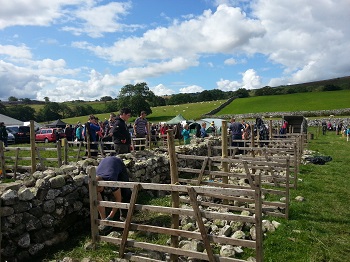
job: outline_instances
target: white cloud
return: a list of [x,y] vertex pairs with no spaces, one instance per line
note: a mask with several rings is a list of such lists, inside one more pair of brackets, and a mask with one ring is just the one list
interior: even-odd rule
[[224,62],[224,64],[229,65],[234,65],[238,62],[233,58],[228,58],[230,59],[226,59]]
[[182,22],[176,22],[168,28],[162,27],[146,31],[142,37],[130,37],[115,42],[111,47],[97,46],[83,42],[75,42],[74,46],[92,51],[96,55],[109,61],[114,62],[132,61],[134,63],[142,63],[146,61],[170,59],[180,56],[197,56],[202,54],[231,53],[245,44],[249,43],[250,39],[260,37],[266,32],[259,21],[247,18],[244,14],[241,13],[239,8],[230,7],[225,5],[220,5],[214,13],[209,10],[204,11],[202,15]]
[[123,71],[118,74],[118,78],[122,79],[123,82],[129,82],[135,79],[141,79],[149,77],[154,77],[159,76],[165,74],[169,72],[175,72],[183,70],[191,66],[197,66],[199,62],[194,59],[190,59],[181,57],[177,57],[169,61],[157,63],[151,63],[144,67],[129,68]]
[[159,85],[152,87],[150,87],[150,89],[155,95],[159,96],[170,95],[175,94],[175,91],[163,85],[164,84],[159,84]]
[[243,85],[242,88],[249,89],[253,89],[260,88],[261,86],[261,81],[259,76],[257,75],[255,70],[253,69],[249,69],[243,73],[242,82]]
[[181,88],[180,89],[180,93],[195,93],[204,91],[205,90],[201,87],[196,85],[192,85],[187,87]]
[[0,30],[10,26],[19,26],[17,25],[26,26],[30,25],[35,26],[47,26],[53,23],[54,21],[63,17],[64,13],[62,9],[64,6],[75,5],[80,4],[86,2],[83,0],[57,0],[53,1],[41,0],[13,0],[9,1],[1,1],[0,16]]
[[93,6],[88,5],[77,10],[74,15],[75,19],[82,21],[82,24],[77,24],[77,26],[66,26],[61,29],[65,31],[70,31],[77,35],[85,33],[94,38],[98,37],[102,37],[104,33],[111,33],[124,30],[126,28],[134,28],[140,26],[134,25],[129,25],[129,26],[117,22],[120,20],[120,16],[126,15],[131,7],[130,2],[111,2],[105,5]]
[[21,46],[7,45],[0,45],[0,55],[5,55],[11,58],[21,58],[28,59],[32,58],[32,54],[29,48],[23,44]]
[[222,79],[215,84],[217,84],[217,88],[223,91],[235,91],[239,89],[239,88],[252,89],[261,88],[261,83],[260,76],[257,75],[255,70],[253,69],[249,69],[242,73],[242,82],[226,80]]
[[233,81],[221,79],[216,83],[217,85],[217,89],[224,91],[234,91],[240,88],[242,84],[237,81]]
[[254,14],[261,22],[266,30],[264,37],[252,39],[251,44],[245,48],[250,52],[260,52],[267,55],[272,62],[280,64],[284,67],[284,75],[277,79],[272,79],[269,84],[278,83],[299,83],[348,75],[350,69],[350,65],[347,61],[350,48],[350,32],[348,11],[350,6],[348,0],[328,1],[324,0],[316,1],[304,1],[300,0],[292,1],[284,1],[272,0],[268,1],[256,1],[253,6]]

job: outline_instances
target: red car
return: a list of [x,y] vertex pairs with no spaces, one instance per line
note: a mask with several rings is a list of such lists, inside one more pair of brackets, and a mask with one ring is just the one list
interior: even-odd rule
[[[59,128],[42,128],[36,132],[35,141],[48,143],[49,142],[55,142],[60,139],[65,137],[65,133],[64,133],[63,129]],[[58,139],[57,137],[58,135]]]

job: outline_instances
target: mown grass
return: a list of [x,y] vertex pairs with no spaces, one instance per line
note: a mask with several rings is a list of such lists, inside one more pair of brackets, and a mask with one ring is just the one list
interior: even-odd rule
[[[327,110],[349,108],[349,104],[350,90],[340,90],[338,91],[300,93],[284,95],[262,96],[236,99],[216,114],[217,115],[228,115],[265,112],[281,112],[304,111]],[[186,119],[191,120],[200,119],[205,114],[216,108],[226,100],[217,100],[219,101],[214,101],[163,106],[157,107],[152,107],[152,113],[146,118],[153,123],[164,122],[169,120],[179,114],[183,115]],[[76,124],[78,121],[82,123],[86,122],[89,116],[79,116],[81,117],[67,118],[62,120],[71,124]],[[109,112],[95,115],[102,121],[109,118]],[[94,107],[98,105],[102,107],[104,106],[103,102],[94,102]],[[136,119],[133,117],[129,121],[131,124]]]
[[[308,144],[309,149],[317,151],[321,155],[331,156],[334,159],[324,165],[317,165],[309,164],[301,166],[301,172],[299,178],[303,180],[300,182],[297,190],[292,190],[291,194],[290,219],[286,221],[279,219],[282,225],[276,232],[268,235],[264,242],[264,253],[265,261],[347,261],[350,253],[350,210],[348,207],[348,202],[350,198],[349,162],[350,158],[349,152],[350,148],[350,143],[340,136],[336,136],[334,132],[329,132],[324,136],[320,136]],[[306,202],[298,202],[294,200],[297,195],[305,197]]]
[[[350,253],[350,209],[348,205],[350,197],[350,174],[349,170],[350,154],[350,143],[334,132],[328,132],[325,136],[320,135],[309,142],[308,148],[318,152],[318,155],[330,156],[334,159],[324,165],[305,164],[301,166],[299,178],[298,189],[291,191],[290,218],[286,220],[281,218],[267,217],[267,219],[280,221],[281,225],[274,233],[269,232],[264,240],[264,261],[273,262],[287,261],[300,262],[310,262],[329,261],[333,262],[347,261]],[[96,251],[86,251],[83,247],[90,239],[88,232],[73,239],[61,246],[61,250],[47,255],[47,259],[61,259],[66,256],[80,259],[88,257],[100,262],[109,261],[117,256],[118,247],[103,242]],[[144,195],[139,198],[143,204],[170,205],[170,197],[154,198]],[[160,225],[169,223],[169,217],[156,218],[156,214],[149,213],[145,215],[138,214],[138,219],[146,219]],[[140,240],[159,243],[165,242],[168,237],[143,234],[134,234]],[[305,202],[299,202],[295,200],[295,196],[304,196]]]
[[[205,114],[216,108],[226,100],[219,100],[217,101],[202,102],[196,103],[192,103],[177,105],[172,105],[156,107],[152,107],[152,114],[148,115],[147,118],[151,123],[155,123],[164,122],[169,120],[173,118],[179,114],[183,115],[186,119],[190,119],[194,120],[199,119]],[[82,116],[78,117],[62,119],[65,122],[72,124],[76,124],[78,121],[82,123],[86,122],[88,118],[87,116]],[[103,121],[109,118],[109,112],[102,114],[95,114],[99,119]],[[134,123],[135,117],[129,118],[129,123]]]
[[300,93],[284,95],[265,96],[261,96],[245,98],[240,98],[235,100],[227,106],[217,113],[217,115],[234,114],[256,113],[263,112],[280,112],[303,111],[325,110],[349,108],[350,90],[341,90],[339,91],[318,92],[304,93]]

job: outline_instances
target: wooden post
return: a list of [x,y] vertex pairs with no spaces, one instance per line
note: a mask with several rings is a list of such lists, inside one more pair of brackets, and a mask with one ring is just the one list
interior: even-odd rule
[[269,139],[271,140],[273,137],[273,130],[272,125],[272,121],[270,118],[269,123]]
[[96,249],[96,245],[98,233],[98,227],[97,222],[98,216],[97,201],[97,190],[96,171],[96,167],[91,166],[93,167],[89,167],[88,173],[89,181],[88,179],[89,183],[90,213],[91,229],[92,245],[93,249]]
[[255,220],[256,240],[256,261],[258,262],[262,262],[263,260],[263,241],[262,220],[262,206],[261,185],[261,174],[259,171],[259,174],[255,175],[254,179],[255,187],[255,198],[254,196],[255,202]]
[[[176,184],[179,182],[177,165],[177,161],[175,153],[175,143],[174,138],[173,131],[174,130],[171,129],[167,130],[167,136],[168,148],[169,156],[170,168],[171,184]],[[171,194],[172,202],[172,207],[177,208],[179,208],[180,203],[179,196],[179,192],[173,192],[173,190]],[[174,229],[178,229],[179,227],[179,215],[177,214],[172,214],[172,219],[171,228]],[[173,247],[177,248],[179,243],[178,238],[177,236],[171,236],[171,247]],[[178,256],[174,254],[171,254],[170,259],[172,261],[178,261]]]
[[148,132],[146,138],[146,147],[147,145],[150,150],[151,148],[151,127],[149,122],[147,122]]
[[255,154],[253,149],[255,146],[255,137],[254,128],[254,124],[252,124],[251,127],[251,146],[252,150],[251,152],[253,153],[251,153],[254,158],[255,156]]
[[58,167],[61,167],[62,165],[62,149],[61,142],[59,141],[56,142],[57,150],[57,155],[58,163]]
[[2,141],[0,141],[0,165],[2,173],[2,177],[5,178],[6,176],[5,158],[5,150],[4,145]]
[[15,180],[16,178],[16,176],[18,168],[19,158],[19,154],[20,148],[17,147],[16,149],[15,158],[14,170],[12,171],[14,171],[14,175],[13,176]]
[[31,174],[33,174],[36,170],[36,161],[35,138],[34,124],[34,120],[30,120],[30,138],[31,156]]
[[[285,214],[285,218],[288,219],[289,217],[289,211],[290,193],[290,160],[289,156],[286,160],[286,201]],[[294,183],[296,186],[296,181]]]
[[[228,157],[228,153],[227,134],[227,121],[223,119],[222,124],[221,138],[222,140],[222,158],[225,159]],[[222,167],[222,171],[224,172],[228,172],[229,170],[228,164],[227,162],[223,162],[221,163]],[[223,176],[222,179],[222,181],[224,184],[228,184],[228,176]],[[225,198],[223,202],[226,206],[228,204],[228,200],[226,199]]]
[[67,165],[68,163],[68,146],[69,148],[68,140],[66,139],[64,139],[64,164]]

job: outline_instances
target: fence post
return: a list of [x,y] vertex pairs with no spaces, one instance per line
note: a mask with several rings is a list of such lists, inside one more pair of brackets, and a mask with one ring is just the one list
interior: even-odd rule
[[68,146],[69,148],[68,140],[66,139],[64,139],[64,164],[67,165],[68,163]]
[[261,174],[259,171],[259,174],[255,175],[254,179],[255,189],[255,216],[256,244],[256,261],[258,262],[262,262],[263,260],[263,241],[262,220],[262,205],[261,184]]
[[252,152],[251,150],[252,157],[255,157],[255,153],[253,148],[255,147],[255,135],[254,128],[254,124],[252,124],[251,127],[251,144]]
[[34,120],[30,120],[30,138],[31,156],[31,174],[33,174],[36,170],[36,161],[35,138],[34,124]]
[[[222,120],[221,136],[222,144],[222,158],[225,159],[228,157],[228,152],[227,133],[227,122],[226,120]],[[221,163],[223,172],[227,172],[229,171],[228,164],[226,161]],[[222,178],[222,182],[225,184],[228,184],[228,176],[223,176]],[[228,200],[226,199],[225,198],[223,202],[226,206],[228,204]]]
[[96,168],[92,166],[93,167],[89,167],[88,172],[89,184],[88,182],[89,187],[90,209],[91,232],[92,242],[92,247],[95,251],[98,233],[98,227],[96,222],[98,218],[97,201],[97,191]]
[[[171,184],[177,184],[179,181],[178,175],[177,162],[175,152],[175,145],[173,131],[172,129],[168,129],[167,132],[168,149],[169,155],[170,170],[171,180]],[[171,193],[172,203],[172,207],[177,208],[179,208],[180,204],[179,196],[179,192],[172,191]],[[171,228],[174,229],[178,229],[179,227],[179,215],[177,214],[172,214],[172,219]],[[177,248],[179,243],[178,238],[179,237],[171,235],[171,247],[173,247]],[[178,256],[174,254],[171,254],[170,259],[172,261],[178,261]]]
[[57,155],[58,163],[58,167],[61,167],[62,165],[62,149],[61,142],[59,141],[56,142],[57,150]]
[[5,150],[4,145],[2,141],[0,141],[0,162],[2,174],[2,178],[5,178],[6,176],[5,158]]

